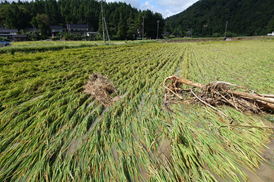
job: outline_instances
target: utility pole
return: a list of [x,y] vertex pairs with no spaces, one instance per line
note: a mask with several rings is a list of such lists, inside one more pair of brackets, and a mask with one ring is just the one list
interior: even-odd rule
[[177,26],[177,37],[178,39],[178,34],[179,28]]
[[102,20],[102,24],[103,36],[104,44],[107,44],[105,42],[105,38],[104,27],[104,23],[103,10],[103,0],[101,0],[101,6]]
[[144,38],[144,20],[145,16],[143,16],[143,30],[142,41]]
[[159,24],[160,20],[157,20],[157,39],[158,41],[158,36]]
[[226,23],[225,33],[225,37],[226,39],[227,28],[228,24],[228,20]]
[[107,24],[106,23],[105,18],[103,18],[105,25],[106,30],[109,42],[110,47],[111,45],[111,40],[110,40],[107,28]]

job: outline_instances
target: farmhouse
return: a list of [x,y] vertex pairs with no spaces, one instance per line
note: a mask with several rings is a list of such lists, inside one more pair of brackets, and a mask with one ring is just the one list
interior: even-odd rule
[[162,36],[165,38],[171,34],[168,32],[163,32]]
[[78,34],[83,36],[86,35],[89,30],[89,26],[86,24],[68,24],[67,27],[68,32],[75,34]]
[[53,37],[57,35],[57,34],[61,32],[65,32],[66,30],[67,29],[61,26],[52,25],[51,27],[50,25],[50,29],[52,36]]
[[86,32],[86,35],[89,36],[95,35],[99,33],[97,32]]
[[27,35],[13,35],[13,39],[16,41],[26,41],[27,39]]
[[18,30],[16,29],[0,29],[0,37],[5,37],[9,39],[12,39],[14,35],[17,35],[18,34]]

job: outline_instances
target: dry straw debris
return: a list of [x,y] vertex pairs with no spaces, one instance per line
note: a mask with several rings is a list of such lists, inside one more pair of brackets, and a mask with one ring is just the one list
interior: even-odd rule
[[111,94],[115,93],[117,97],[118,95],[117,91],[116,89],[112,82],[106,77],[108,76],[102,76],[101,74],[95,73],[91,75],[90,75],[88,81],[84,87],[84,93],[90,94],[93,97],[99,102],[105,106],[109,106],[113,104],[114,101],[113,100],[111,96]]

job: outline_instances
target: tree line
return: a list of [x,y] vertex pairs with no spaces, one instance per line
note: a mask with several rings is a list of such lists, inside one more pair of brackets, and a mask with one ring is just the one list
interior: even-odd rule
[[[91,31],[98,31],[100,36],[102,36],[101,2],[94,0],[47,0],[23,1],[17,0],[19,1],[10,3],[6,1],[0,1],[0,28],[6,27],[12,29],[24,30],[26,28],[39,28],[41,34],[46,38],[49,34],[48,30],[50,25],[58,25],[65,26],[69,23],[74,24],[88,24]],[[111,39],[122,40],[129,39],[136,39],[138,35],[137,33],[137,29],[142,30],[143,24],[143,16],[145,17],[144,30],[144,35],[148,38],[157,38],[157,20],[160,20],[159,27],[159,37],[164,28],[165,24],[162,15],[156,12],[155,13],[150,10],[146,10],[142,11],[132,7],[128,4],[121,2],[117,2],[109,3],[103,2],[103,7],[104,15],[107,25],[109,34]]]
[[274,31],[274,15],[273,0],[205,0],[200,0],[194,4],[186,10],[176,15],[170,17],[166,19],[166,30],[175,35],[177,35],[177,32],[183,36],[188,36],[191,34],[196,37],[224,36],[226,24],[228,20],[227,33],[228,36],[252,36],[265,35],[270,32]]

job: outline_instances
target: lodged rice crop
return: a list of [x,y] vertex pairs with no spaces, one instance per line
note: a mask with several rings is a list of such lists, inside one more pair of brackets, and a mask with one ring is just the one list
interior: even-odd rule
[[[6,53],[13,54],[16,52],[35,52],[54,51],[66,49],[90,47],[94,47],[102,45],[104,45],[102,41],[28,41],[26,42],[12,42],[12,46],[4,47],[0,48],[0,54]],[[144,42],[138,41],[127,41],[129,42],[121,41],[112,41],[112,45],[121,45],[126,43],[129,44],[137,44],[142,43]],[[150,42],[154,42],[155,41],[147,40],[146,43]]]
[[[242,169],[247,168],[254,171],[264,159],[260,155],[265,145],[269,142],[270,132],[266,129],[223,129],[220,136],[218,129],[225,119],[217,113],[197,105],[173,105],[171,109],[179,111],[175,114],[167,111],[163,105],[163,89],[161,85],[164,79],[168,76],[176,74],[201,83],[219,80],[223,80],[253,88],[263,93],[269,93],[273,90],[272,69],[273,45],[268,42],[254,42],[250,43],[202,44],[163,44],[157,43],[124,45],[112,47],[98,47],[31,53],[16,52],[12,54],[3,54],[0,58],[0,175],[0,181],[130,181],[217,181],[219,177],[225,180],[241,181],[249,179]],[[111,106],[105,107],[84,93],[84,86],[93,72],[108,75],[121,98]],[[238,112],[228,107],[222,107],[221,110],[241,124],[263,126],[262,118]],[[257,43],[262,47],[257,49]]]

